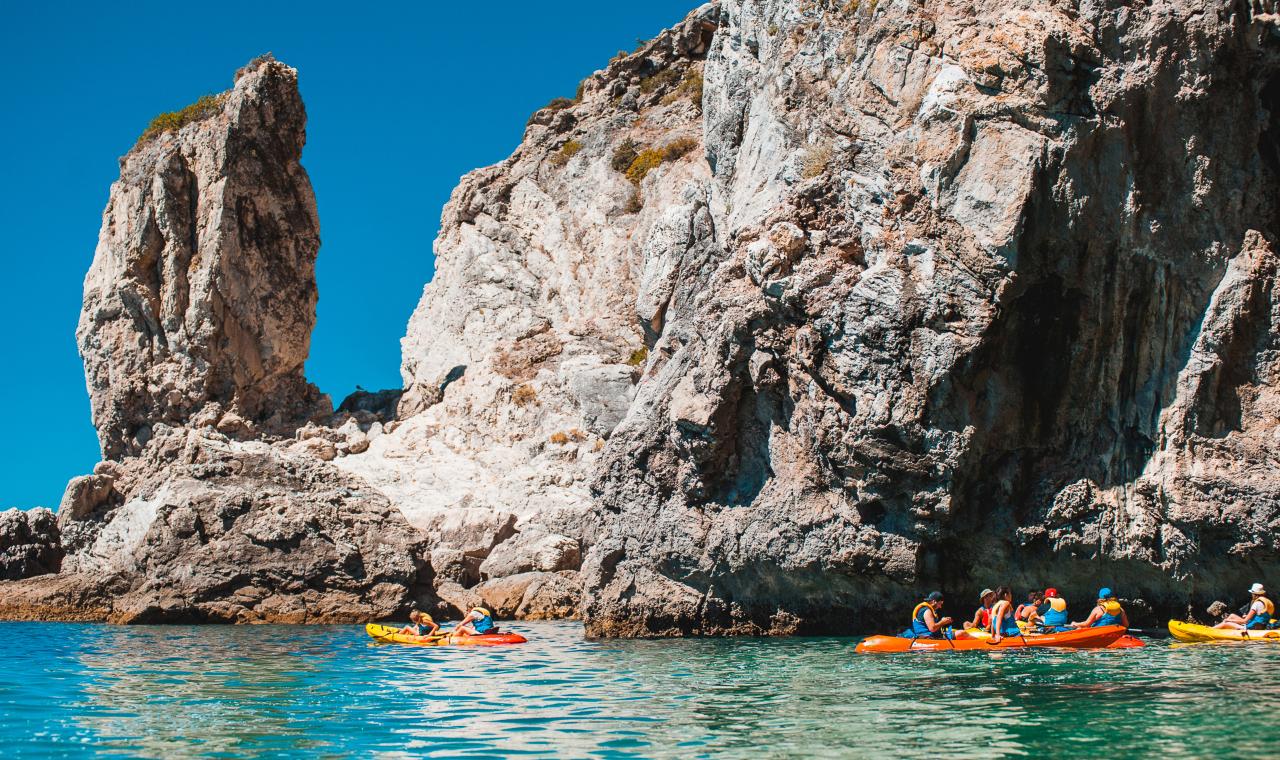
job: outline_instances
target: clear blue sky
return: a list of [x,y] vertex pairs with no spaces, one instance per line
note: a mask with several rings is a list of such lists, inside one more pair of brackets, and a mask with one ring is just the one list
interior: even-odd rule
[[479,3],[172,3],[3,3],[0,49],[6,87],[0,102],[0,138],[5,149],[0,178],[0,330],[6,355],[0,380],[4,409],[0,432],[0,507],[56,506],[68,478],[88,472],[99,457],[74,336],[85,273],[91,261],[110,184],[118,175],[118,160],[153,116],[230,87],[235,69],[264,51],[297,68],[309,116],[308,141],[303,157],[318,196],[322,240],[318,268],[320,304],[307,375],[338,402],[358,383],[369,389],[399,386],[399,338],[433,268],[431,249],[442,206],[462,173],[504,159],[519,143],[528,114],[555,96],[572,96],[577,83],[617,52],[679,21],[700,0],[647,0],[639,3],[573,2],[490,2]]

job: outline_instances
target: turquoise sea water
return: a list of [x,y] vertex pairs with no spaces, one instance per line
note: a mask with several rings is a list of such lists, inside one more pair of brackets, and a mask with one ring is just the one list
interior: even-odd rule
[[1167,639],[1137,650],[854,655],[852,639],[584,641],[579,624],[513,624],[531,643],[492,649],[410,647],[372,643],[359,627],[115,627],[95,625],[0,623],[0,755],[7,757],[94,755],[133,757],[278,757],[370,755],[384,757],[911,757],[942,753],[990,756],[1058,756],[1083,753],[1108,758],[1148,756],[1275,756],[1280,743],[1280,645],[1171,645]]

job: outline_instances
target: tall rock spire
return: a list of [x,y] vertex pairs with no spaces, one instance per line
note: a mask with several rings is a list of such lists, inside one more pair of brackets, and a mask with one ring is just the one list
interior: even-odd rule
[[155,425],[182,426],[199,414],[230,434],[290,432],[315,412],[327,412],[330,404],[303,376],[318,299],[313,270],[320,242],[317,209],[309,178],[299,162],[305,139],[306,112],[297,89],[297,71],[265,55],[239,71],[232,90],[160,119],[121,160],[121,178],[113,184],[93,262],[85,281],[84,303],[77,334],[102,453],[110,460],[137,453],[152,438]]

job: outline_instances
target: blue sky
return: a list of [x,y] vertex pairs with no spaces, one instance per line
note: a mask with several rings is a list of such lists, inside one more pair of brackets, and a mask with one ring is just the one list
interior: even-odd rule
[[105,3],[4,3],[0,42],[6,90],[0,101],[0,139],[5,146],[0,191],[0,333],[7,356],[0,377],[5,412],[0,433],[0,507],[56,506],[68,478],[89,471],[99,455],[74,336],[85,272],[91,261],[110,183],[118,176],[118,160],[153,116],[230,87],[235,69],[264,51],[297,68],[309,116],[308,143],[302,158],[317,192],[322,240],[318,268],[320,304],[307,375],[338,402],[358,383],[369,389],[399,386],[399,337],[434,267],[431,250],[442,206],[462,173],[504,159],[519,143],[528,114],[555,96],[572,96],[578,80],[604,65],[616,51],[679,21],[699,0],[647,0],[641,3],[568,2],[538,3],[493,0],[485,3],[129,3],[110,11]]

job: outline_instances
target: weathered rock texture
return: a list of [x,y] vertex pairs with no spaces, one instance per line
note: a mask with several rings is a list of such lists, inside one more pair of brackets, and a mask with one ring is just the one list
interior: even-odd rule
[[121,161],[121,177],[112,189],[94,262],[87,279],[78,336],[104,459],[93,472],[69,483],[54,527],[49,513],[32,513],[29,532],[44,535],[45,552],[30,550],[21,530],[0,529],[0,567],[7,579],[58,571],[62,574],[0,584],[0,616],[112,620],[117,621],[335,622],[374,619],[435,602],[421,533],[412,528],[382,494],[325,461],[358,448],[370,413],[355,410],[325,438],[310,421],[328,418],[332,405],[302,375],[315,315],[314,263],[319,243],[315,200],[299,160],[305,137],[305,117],[294,70],[265,56],[238,72],[234,89],[218,97],[219,110],[174,132],[142,139]]
[[84,304],[77,335],[85,366],[95,426],[106,458],[137,454],[154,433],[156,424],[179,425],[200,415],[230,435],[249,436],[257,432],[292,433],[300,416],[329,413],[328,401],[302,377],[318,301],[313,271],[319,244],[318,218],[310,182],[299,162],[305,138],[305,110],[297,91],[296,71],[270,61],[240,71],[235,88],[221,96],[221,112],[178,130],[143,140],[121,160],[121,177],[112,187],[93,263],[85,280]]
[[47,509],[36,509],[29,512],[12,509],[0,513],[0,579],[8,580],[59,572],[63,557],[56,517]]
[[[663,329],[664,309],[676,279],[671,251],[697,247],[709,234],[709,171],[701,148],[701,68],[715,28],[715,10],[709,7],[583,81],[578,100],[556,102],[532,115],[523,144],[504,163],[467,175],[445,209],[435,249],[437,273],[413,315],[403,342],[404,391],[397,426],[372,440],[366,452],[334,462],[377,487],[440,546],[431,555],[439,577],[468,590],[489,579],[533,572],[546,573],[538,588],[560,585],[555,602],[520,604],[520,596],[485,597],[490,605],[526,616],[558,615],[576,607],[581,556],[598,531],[587,482],[598,467],[606,441],[629,409],[649,341]],[[654,163],[648,174],[629,169],[645,150]],[[442,533],[439,517],[447,512],[449,529]],[[456,589],[441,592],[458,599]]]
[[618,635],[811,631],[861,625],[861,615],[904,606],[925,585],[957,590],[1005,579],[1019,585],[1112,583],[1164,610],[1279,570],[1280,481],[1275,478],[1280,299],[1274,293],[1280,193],[1280,39],[1271,2],[726,2],[706,67],[705,138],[712,179],[713,255],[679,259],[682,275],[632,408],[609,443],[595,488],[608,530],[588,561],[588,632]]
[[[422,605],[483,603],[504,617],[586,616],[588,633],[606,635],[781,633],[868,628],[930,585],[965,593],[996,582],[1059,586],[1079,598],[1095,582],[1118,586],[1135,610],[1180,611],[1279,570],[1280,298],[1276,293],[1280,200],[1280,29],[1274,0],[1012,0],[948,1],[721,0],[585,79],[578,95],[538,111],[512,158],[464,178],[444,212],[435,276],[403,338],[403,389],[352,395],[336,414],[301,374],[315,308],[316,208],[298,159],[305,121],[292,70],[268,59],[249,66],[213,116],[138,146],[126,157],[105,218],[79,334],[106,462],[69,485],[59,516],[60,537],[19,541],[65,551],[61,573],[0,584],[0,615],[157,620],[355,620]],[[6,560],[5,573],[26,576],[47,566]]]

